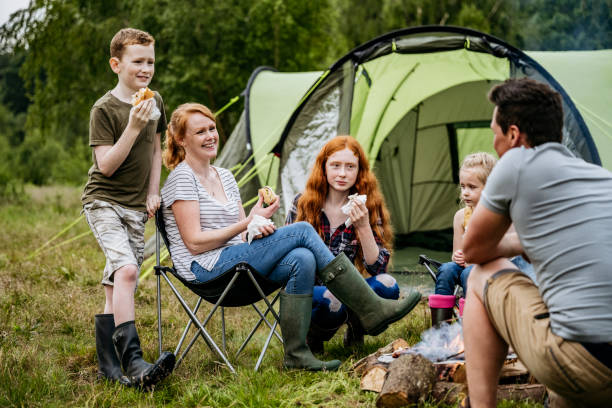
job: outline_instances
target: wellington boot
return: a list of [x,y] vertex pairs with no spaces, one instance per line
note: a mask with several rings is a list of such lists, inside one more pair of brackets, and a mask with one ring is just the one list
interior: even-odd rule
[[324,268],[317,273],[318,277],[333,295],[357,315],[366,333],[373,336],[380,334],[392,323],[402,318],[416,306],[421,298],[421,293],[411,290],[398,300],[389,300],[378,296],[370,287],[344,253],[341,253]]
[[333,328],[332,329],[324,328],[310,321],[310,327],[308,331],[306,342],[312,353],[324,353],[324,342],[330,340],[334,335],[338,331],[339,327]]
[[363,346],[364,342],[364,337],[365,331],[359,320],[358,316],[349,309],[348,314],[347,328],[344,334],[343,343],[344,347],[349,348],[354,347],[358,347]]
[[433,294],[429,296],[429,304],[431,312],[432,327],[438,327],[444,322],[449,323],[454,316],[453,309],[456,299],[454,295],[449,295]]
[[126,386],[130,386],[131,384],[128,378],[122,373],[121,366],[116,353],[112,338],[115,327],[113,314],[96,314],[95,319],[96,351],[98,360],[98,378],[117,382]]
[[165,351],[154,364],[149,363],[143,360],[141,347],[134,321],[128,321],[117,326],[112,337],[114,345],[122,365],[124,372],[134,386],[148,388],[156,384],[161,381],[172,372],[175,364],[175,355]]
[[306,342],[306,337],[310,325],[312,305],[312,295],[302,295],[288,294],[283,290],[280,296],[280,324],[283,338],[284,348],[284,364],[286,368],[295,369],[302,369],[312,371],[320,371],[322,370],[333,371],[337,370],[341,363],[338,359],[325,362],[319,360],[313,355]]

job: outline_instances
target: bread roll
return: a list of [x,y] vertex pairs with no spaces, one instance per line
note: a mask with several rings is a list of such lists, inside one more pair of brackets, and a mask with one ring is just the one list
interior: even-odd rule
[[272,188],[268,186],[261,187],[258,191],[262,193],[264,206],[267,206],[273,203],[277,197]]
[[154,97],[155,93],[148,88],[149,87],[144,87],[139,90],[139,91],[132,95],[132,100],[131,102],[133,106],[137,106],[140,102]]

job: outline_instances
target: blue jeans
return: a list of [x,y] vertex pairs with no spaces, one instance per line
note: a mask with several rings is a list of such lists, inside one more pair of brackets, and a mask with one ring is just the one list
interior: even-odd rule
[[209,272],[194,261],[190,267],[198,282],[205,282],[222,274],[241,262],[247,262],[260,274],[275,282],[285,286],[285,291],[290,294],[312,294],[316,271],[324,268],[335,258],[311,225],[305,222],[298,222],[278,229],[272,234],[264,238],[253,240],[251,244],[244,243],[228,247],[222,251],[218,260]]
[[[448,295],[453,295],[455,286],[459,283],[463,289],[464,294],[467,293],[467,280],[473,265],[470,265],[465,268],[454,262],[449,262],[441,265],[437,278],[435,288],[435,294]],[[517,256],[511,259],[511,262],[515,264],[517,268],[533,280],[536,285],[537,285],[533,266],[520,256]]]
[[[313,306],[311,320],[314,325],[310,330],[316,332],[320,339],[325,341],[331,339],[335,333],[347,319],[347,308],[337,299],[331,294],[325,286],[315,286],[313,292]],[[398,299],[400,291],[399,287],[395,279],[391,275],[385,274],[382,274],[365,279],[368,284],[378,296],[387,299]],[[325,329],[321,332],[317,332],[316,328]]]

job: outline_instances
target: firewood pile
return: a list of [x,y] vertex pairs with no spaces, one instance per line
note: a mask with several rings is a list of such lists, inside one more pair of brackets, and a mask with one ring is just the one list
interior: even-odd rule
[[[463,401],[467,394],[465,361],[461,359],[449,360],[438,363],[434,363],[419,354],[401,353],[410,347],[404,339],[398,339],[355,363],[352,368],[353,372],[361,377],[360,390],[378,392],[377,407],[399,407],[430,400],[452,404]],[[498,400],[524,400],[543,401],[546,392],[545,387],[534,380],[520,361],[514,356],[505,361],[501,375],[497,395]]]

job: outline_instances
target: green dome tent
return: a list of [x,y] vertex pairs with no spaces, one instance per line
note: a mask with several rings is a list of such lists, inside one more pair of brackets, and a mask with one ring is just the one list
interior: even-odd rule
[[[571,99],[554,77],[528,55],[496,38],[473,30],[455,27],[426,26],[395,31],[377,38],[354,49],[322,73],[279,73],[269,69],[260,69],[254,72],[245,91],[245,108],[242,118],[215,164],[227,167],[242,163],[234,169],[240,184],[247,186],[242,199],[254,197],[257,186],[270,185],[281,193],[284,210],[289,206],[294,195],[302,190],[315,156],[326,141],[338,134],[350,134],[360,141],[377,173],[397,234],[406,234],[417,231],[443,230],[452,226],[452,218],[457,206],[458,165],[464,156],[473,151],[492,151],[492,136],[489,127],[493,106],[487,101],[486,94],[493,85],[511,77],[527,76],[549,84],[563,95],[565,114],[564,143],[578,155],[591,162],[601,164],[600,157],[588,127]],[[599,141],[610,151],[611,131],[605,113],[598,111],[589,119],[601,127]],[[550,60],[553,67],[557,64],[552,55],[541,53],[536,57]]]

